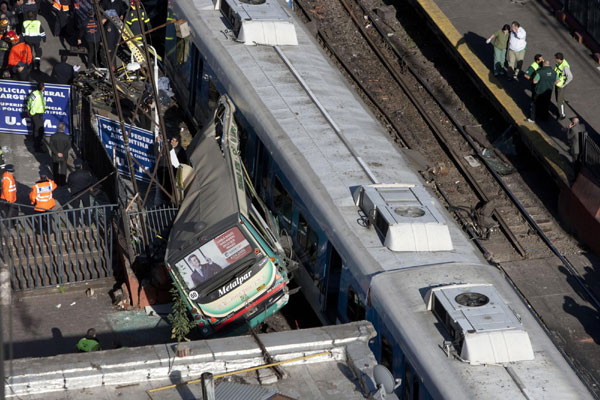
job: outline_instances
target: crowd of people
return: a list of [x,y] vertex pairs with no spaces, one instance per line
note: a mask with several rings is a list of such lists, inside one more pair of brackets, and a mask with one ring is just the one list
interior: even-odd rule
[[[123,24],[130,29],[133,35],[140,35],[139,15],[146,30],[150,28],[150,22],[143,8],[137,9],[137,2],[133,0],[128,4],[120,0],[101,0],[102,17],[98,19],[92,3],[86,2],[87,11],[82,10],[83,0],[53,0],[52,9],[54,23],[52,34],[60,38],[63,45],[86,46],[85,63],[87,68],[107,66],[108,62],[105,58],[101,43],[101,27],[104,31],[108,56],[115,54],[121,39],[119,25]],[[0,5],[0,77],[7,79],[29,81],[31,72],[40,69],[46,35],[40,16],[40,0],[1,0]],[[67,57],[63,55],[59,63],[55,64],[52,73],[53,83],[69,84],[80,70],[78,65],[71,66],[67,62]]]
[[[107,61],[101,54],[101,28],[105,31],[108,54],[115,54],[122,35],[116,25],[125,24],[134,35],[141,34],[138,17],[149,30],[149,20],[143,9],[137,10],[137,2],[133,0],[126,4],[123,0],[103,0],[99,2],[102,17],[98,19],[92,2],[85,0],[51,0],[52,15],[44,15],[49,23],[53,17],[52,35],[60,38],[64,47],[85,45],[87,52],[85,59],[87,68],[106,66]],[[26,112],[31,122],[32,131],[30,137],[33,141],[35,152],[42,153],[48,150],[52,159],[52,174],[46,172],[46,168],[42,166],[39,180],[32,186],[29,195],[31,207],[35,212],[45,212],[53,210],[57,204],[52,193],[59,187],[67,186],[71,195],[71,206],[76,208],[80,206],[89,207],[91,203],[90,189],[96,181],[81,159],[74,159],[72,173],[68,171],[67,164],[71,147],[71,139],[65,132],[65,123],[59,123],[56,132],[49,139],[45,147],[44,114],[46,110],[44,95],[45,82],[39,82],[26,98]],[[41,0],[0,0],[0,78],[30,82],[31,72],[40,69],[46,35],[40,16]],[[2,217],[9,218],[19,215],[20,205],[17,201],[17,186],[15,178],[15,164],[5,164],[1,178],[0,213]],[[79,68],[68,63],[68,50],[60,54],[60,60],[53,65],[50,79],[53,83],[71,84],[77,75]]]
[[[565,108],[565,92],[567,85],[573,81],[573,74],[569,64],[562,52],[556,52],[554,56],[554,65],[541,54],[535,54],[532,62],[522,75],[531,82],[531,99],[529,115],[526,122],[546,121],[550,115],[550,107],[553,91],[555,95],[556,109],[556,119],[560,121],[566,119]],[[526,31],[517,21],[513,21],[510,25],[506,24],[487,39],[486,43],[494,45],[494,59],[493,70],[494,76],[506,75],[509,79],[518,81],[520,71],[522,71],[527,45]],[[574,117],[566,129],[570,147],[570,152],[576,163],[580,152],[580,140],[582,125],[579,124],[579,119]]]

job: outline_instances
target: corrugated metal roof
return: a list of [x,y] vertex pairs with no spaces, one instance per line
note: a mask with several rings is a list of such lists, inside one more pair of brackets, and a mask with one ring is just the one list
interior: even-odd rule
[[221,382],[215,389],[215,396],[216,400],[267,400],[277,394],[277,392],[272,390],[266,389],[262,387],[249,385],[226,382]]

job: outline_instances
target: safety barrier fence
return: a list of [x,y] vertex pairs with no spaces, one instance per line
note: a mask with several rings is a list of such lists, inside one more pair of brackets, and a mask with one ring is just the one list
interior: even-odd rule
[[561,0],[560,2],[563,7],[563,10],[569,13],[594,39],[598,43],[600,43],[600,0]]
[[582,149],[583,147],[582,161],[585,166],[593,173],[596,178],[600,181],[600,146],[588,135],[584,133]]
[[130,238],[135,257],[142,255],[153,256],[160,256],[157,252],[164,249],[172,224],[178,211],[177,207],[161,206],[160,207],[127,213],[128,217]]
[[13,290],[22,290],[40,288],[109,277],[113,275],[113,216],[117,209],[117,205],[99,205],[85,208],[63,210],[15,217],[0,220],[0,261],[11,270],[11,282]]

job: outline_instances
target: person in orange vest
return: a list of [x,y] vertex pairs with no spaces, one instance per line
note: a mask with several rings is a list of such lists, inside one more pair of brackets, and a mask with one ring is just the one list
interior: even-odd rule
[[55,15],[55,23],[53,31],[54,36],[58,36],[64,39],[65,29],[68,26],[72,19],[71,17],[72,13],[71,6],[72,0],[53,0],[53,4],[52,7],[54,11]]
[[34,210],[39,212],[43,212],[50,211],[55,205],[55,201],[52,192],[56,189],[57,185],[53,180],[48,178],[45,174],[42,173],[39,180],[33,185],[30,195],[31,204],[34,205]]
[[4,203],[2,209],[5,218],[10,218],[14,217],[18,215],[18,207],[15,203],[17,198],[17,191],[16,182],[13,174],[14,172],[14,167],[11,163],[4,166],[4,172],[2,176],[2,181],[0,199]]
[[8,62],[8,69],[11,70],[13,78],[23,81],[28,81],[33,58],[32,54],[31,47],[21,39],[18,35],[14,35],[14,38],[11,38],[13,45],[10,51]]

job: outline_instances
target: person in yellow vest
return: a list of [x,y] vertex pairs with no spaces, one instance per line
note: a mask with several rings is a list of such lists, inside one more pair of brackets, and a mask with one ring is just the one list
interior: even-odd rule
[[37,89],[31,92],[27,99],[27,110],[31,119],[32,127],[32,133],[34,141],[35,152],[42,152],[42,143],[44,135],[44,115],[46,108],[45,99],[43,94],[45,86],[43,82],[39,82],[37,88]]
[[535,118],[535,99],[536,93],[535,89],[536,79],[535,79],[539,69],[543,67],[544,59],[541,54],[536,54],[534,57],[534,61],[528,68],[524,74],[524,76],[526,79],[531,81],[531,91],[530,118],[527,119],[528,122],[534,122]]
[[34,68],[39,70],[41,59],[43,53],[41,45],[42,40],[46,43],[46,35],[44,29],[41,25],[41,22],[37,19],[35,14],[30,10],[22,24],[22,35],[25,42],[30,45],[33,50],[35,51]]
[[562,120],[566,118],[564,101],[565,95],[565,89],[568,84],[573,80],[573,75],[570,69],[569,63],[564,59],[564,55],[560,52],[555,53],[555,70],[557,77],[558,82],[556,83],[555,96],[556,103],[558,110],[558,119]]
[[85,337],[79,340],[76,347],[79,352],[86,352],[101,351],[102,349],[99,342],[96,338],[96,332],[94,328],[89,328]]
[[14,172],[14,167],[11,163],[4,166],[4,172],[2,175],[2,182],[1,189],[0,200],[4,203],[2,209],[4,219],[5,218],[10,218],[14,217],[18,215],[18,206],[16,206],[17,192],[16,182],[13,174]]
[[34,210],[38,212],[46,212],[51,210],[55,205],[55,201],[53,197],[53,192],[57,186],[55,182],[42,173],[39,180],[33,185],[30,195],[31,204],[34,205]]

